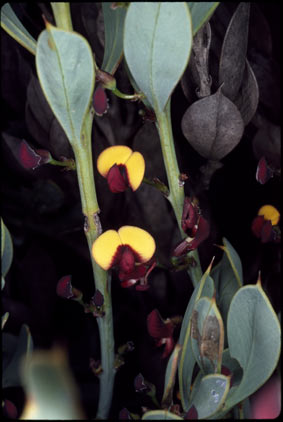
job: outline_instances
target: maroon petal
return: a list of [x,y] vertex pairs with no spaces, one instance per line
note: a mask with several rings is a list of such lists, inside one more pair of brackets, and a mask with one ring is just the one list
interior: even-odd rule
[[197,223],[198,215],[198,211],[196,206],[191,202],[190,198],[186,197],[184,201],[183,211],[181,223],[182,227],[185,233],[188,229],[192,229]]
[[34,169],[41,165],[41,157],[40,155],[36,153],[36,151],[31,148],[26,141],[23,140],[20,145],[19,150],[19,157],[20,161],[24,168],[29,169]]
[[185,417],[186,420],[191,419],[198,419],[198,413],[194,405],[193,406],[192,405],[186,414]]
[[173,324],[171,323],[165,323],[162,318],[157,309],[155,309],[148,315],[147,320],[147,328],[150,335],[152,337],[157,340],[160,339],[171,337],[173,332]]
[[200,216],[199,219],[198,225],[196,231],[195,231],[194,227],[192,232],[196,235],[195,236],[192,240],[188,241],[189,238],[188,238],[184,240],[175,248],[173,252],[173,256],[179,256],[183,255],[189,251],[196,249],[209,235],[210,230],[210,226],[207,220]]
[[93,101],[93,105],[96,115],[101,116],[106,113],[109,107],[108,102],[107,95],[106,97],[105,89],[99,84],[95,90],[94,92]]
[[132,279],[128,280],[126,280],[122,282],[121,283],[121,287],[126,288],[130,287],[137,283],[138,280]]
[[107,177],[109,188],[112,193],[118,193],[123,192],[128,188],[128,184],[126,178],[121,170],[121,166],[116,165],[118,164],[114,164],[109,171]]
[[144,392],[149,390],[149,388],[147,384],[146,384],[143,376],[140,372],[135,378],[134,383],[134,387],[137,393],[138,392]]
[[230,369],[222,365],[221,368],[221,374],[232,377],[230,379],[230,388],[232,387],[233,383],[233,373],[229,370]]
[[124,281],[133,279],[136,282],[140,279],[145,276],[147,269],[145,265],[137,265],[139,266],[135,266],[133,270],[128,272],[127,272],[120,270],[119,275],[119,277],[120,281]]
[[92,299],[93,302],[95,306],[100,307],[104,304],[104,298],[103,294],[99,291],[101,290],[96,289],[95,293]]
[[4,401],[4,416],[9,419],[17,419],[18,415],[18,412],[16,406],[10,400],[6,399]]
[[267,162],[264,156],[259,160],[256,172],[256,179],[259,183],[264,184],[272,177],[273,177],[273,171],[268,167]]
[[56,290],[57,295],[61,297],[66,299],[70,299],[74,297],[71,281],[71,275],[68,275],[63,277],[58,281],[57,285]]
[[251,228],[253,232],[256,237],[260,238],[261,236],[262,229],[265,222],[265,220],[263,216],[256,216],[252,222]]
[[261,239],[262,243],[266,243],[271,241],[274,239],[273,228],[270,220],[265,220],[265,221],[262,227],[261,234]]
[[135,257],[132,251],[129,247],[126,246],[123,250],[119,265],[121,271],[126,273],[130,273],[134,270],[135,262]]

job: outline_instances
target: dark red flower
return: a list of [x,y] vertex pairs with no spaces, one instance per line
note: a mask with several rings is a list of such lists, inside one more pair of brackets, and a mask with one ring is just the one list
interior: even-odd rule
[[280,239],[280,229],[278,223],[280,218],[280,214],[276,208],[270,205],[265,205],[260,208],[257,215],[252,222],[251,228],[253,232],[256,237],[260,238],[262,243],[273,242],[278,242]]
[[158,347],[165,344],[165,347],[162,355],[162,359],[166,357],[170,354],[174,347],[175,343],[173,337],[174,325],[172,321],[168,319],[164,321],[156,308],[147,316],[147,328],[149,333],[151,337],[153,337],[156,342],[156,346]]
[[274,173],[274,172],[268,165],[266,160],[264,156],[259,160],[256,172],[256,179],[259,183],[264,184],[271,178],[273,177]]
[[120,165],[114,164],[109,171],[107,175],[107,180],[109,188],[112,193],[117,193],[124,192],[129,186],[126,167],[124,165]]
[[52,159],[51,155],[47,150],[39,149],[33,149],[24,139],[20,144],[19,146],[18,155],[20,162],[23,166],[24,168],[29,169],[34,169],[42,165],[47,163]]
[[187,413],[185,415],[184,419],[188,420],[197,419],[198,419],[198,414],[197,410],[194,405],[192,406],[191,406]]

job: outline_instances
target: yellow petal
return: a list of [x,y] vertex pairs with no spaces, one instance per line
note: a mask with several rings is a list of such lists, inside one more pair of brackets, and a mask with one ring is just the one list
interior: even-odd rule
[[146,262],[151,259],[155,251],[156,247],[155,242],[152,236],[146,231],[138,227],[132,226],[123,226],[117,231],[123,244],[128,245],[140,256],[142,263]]
[[131,156],[132,152],[131,148],[122,145],[118,145],[116,146],[112,146],[102,151],[97,160],[97,168],[99,173],[104,177],[106,177],[111,167],[115,164],[119,165],[120,164],[124,164],[130,156]]
[[280,218],[280,214],[278,210],[274,207],[271,205],[264,205],[259,209],[258,214],[260,216],[265,216],[263,217],[267,220],[270,220],[272,225],[274,225],[278,224]]
[[143,179],[145,170],[145,162],[143,157],[141,153],[137,152],[133,152],[131,156],[129,157],[125,163],[125,166],[127,170],[127,174],[129,183],[133,191],[137,190],[141,183]]
[[101,266],[104,270],[108,270],[111,266],[112,261],[117,249],[121,244],[121,240],[116,230],[108,230],[102,234],[97,238],[93,244],[92,249],[92,253],[93,257],[97,264]]

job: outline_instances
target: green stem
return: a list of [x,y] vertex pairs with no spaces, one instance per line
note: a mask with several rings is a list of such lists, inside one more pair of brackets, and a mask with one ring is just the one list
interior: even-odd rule
[[57,27],[61,29],[63,29],[67,31],[73,31],[72,21],[71,17],[70,8],[70,4],[66,2],[61,2],[55,3],[57,2],[51,2],[51,5]]
[[[179,179],[180,173],[176,156],[171,122],[170,99],[162,112],[155,110],[157,122],[156,125],[159,133],[163,157],[168,181],[170,194],[167,199],[169,200],[174,210],[178,225],[182,238],[184,238],[185,234],[181,227],[181,223],[184,200],[184,189]],[[202,276],[202,271],[199,258],[198,251],[194,250],[187,255],[194,258],[195,266],[190,266],[188,272],[192,280],[194,287],[198,284]]]
[[142,94],[136,94],[138,93],[132,94],[125,94],[121,92],[118,88],[114,88],[116,89],[111,89],[112,92],[118,97],[123,99],[136,101],[144,97],[143,96]]
[[102,372],[99,377],[100,379],[100,387],[99,400],[97,414],[97,419],[106,419],[110,410],[112,399],[115,374],[114,363],[114,345],[113,324],[111,294],[111,279],[107,272],[102,269],[94,260],[91,253],[93,243],[102,231],[98,215],[99,211],[96,194],[93,172],[93,165],[91,145],[91,131],[93,115],[91,111],[87,114],[82,136],[81,145],[73,145],[73,148],[75,156],[77,173],[82,205],[82,211],[85,217],[85,233],[89,248],[95,283],[95,288],[99,290],[104,297],[104,302],[103,309],[106,315],[97,318],[100,337],[101,360]]

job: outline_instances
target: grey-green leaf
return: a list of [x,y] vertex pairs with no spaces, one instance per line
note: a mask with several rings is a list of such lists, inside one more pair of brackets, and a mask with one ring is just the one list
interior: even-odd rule
[[72,146],[80,143],[81,139],[81,133],[84,119],[89,107],[94,87],[94,66],[92,52],[88,42],[80,35],[74,32],[69,32],[58,29],[48,23],[47,29],[40,34],[37,45],[36,58],[36,64],[37,72],[42,89],[49,104],[57,119],[63,128]]
[[248,39],[250,3],[241,2],[238,6],[232,17],[224,38],[219,65],[219,84],[223,83],[223,92],[232,102],[236,97],[242,82],[245,66],[247,47]]
[[164,391],[161,404],[162,408],[168,408],[171,406],[173,397],[173,390],[174,388],[177,369],[179,356],[180,356],[180,352],[182,347],[181,345],[177,344],[174,349],[167,364],[165,376]]
[[37,420],[41,419],[58,420],[62,419],[77,420],[85,419],[79,405],[79,400],[77,390],[67,364],[67,358],[64,353],[58,350],[51,351],[38,351],[33,353],[31,357],[23,362],[22,371],[22,375],[26,394],[28,399],[27,404],[21,417],[23,419],[32,419]]
[[105,45],[103,61],[101,69],[111,74],[114,74],[122,58],[123,54],[123,35],[124,23],[126,12],[126,8],[122,7],[119,7],[114,10],[111,7],[112,2],[102,2],[102,9],[104,18],[105,38]]
[[124,53],[127,64],[132,75],[141,91],[145,94],[149,102],[154,109],[160,112],[164,110],[169,98],[182,75],[187,65],[190,55],[192,43],[192,28],[190,12],[186,3],[180,2],[132,2],[128,8],[125,21],[124,42]]
[[192,395],[192,400],[189,406],[194,406],[197,412],[198,419],[202,419],[210,417],[221,409],[229,390],[230,380],[227,376],[219,374],[211,374],[205,376],[201,378],[201,375],[198,376],[193,388]]
[[242,137],[244,129],[244,124],[240,113],[236,106],[225,96],[221,93],[221,86],[216,93],[207,97],[201,99],[193,103],[186,111],[182,119],[182,130],[184,135],[193,148],[202,156],[207,159],[214,160],[220,160],[233,150],[240,141]]
[[145,413],[142,417],[142,420],[182,420],[184,419],[166,410],[152,410],[154,411],[149,411]]
[[[4,279],[10,268],[12,262],[13,256],[13,245],[10,233],[9,232],[2,219],[1,220],[1,270],[2,278]],[[2,284],[3,286],[3,281]]]
[[13,38],[20,44],[30,52],[35,55],[36,53],[36,40],[33,38],[22,24],[14,12],[12,8],[8,2],[2,6],[1,11],[1,27]]
[[259,281],[256,285],[247,285],[239,289],[232,301],[229,310],[227,324],[229,349],[231,357],[236,359],[242,367],[244,373],[240,384],[226,402],[226,407],[230,408],[253,393],[268,380],[275,368],[279,359],[281,344],[281,333],[279,321]]
[[209,20],[216,8],[219,4],[219,2],[188,2],[189,9],[191,14],[193,31],[193,35],[195,35],[198,30],[202,27],[205,22]]

